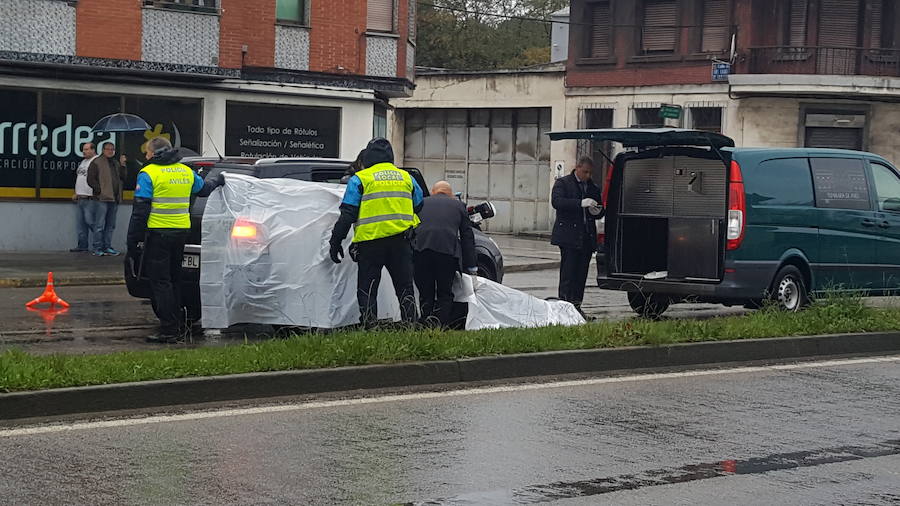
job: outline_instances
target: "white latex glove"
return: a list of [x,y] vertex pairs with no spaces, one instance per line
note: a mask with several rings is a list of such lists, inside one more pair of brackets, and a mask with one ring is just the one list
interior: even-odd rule
[[581,201],[581,206],[582,208],[586,208],[595,207],[599,205],[598,202],[593,199],[589,198],[586,198]]
[[478,271],[477,267],[473,268],[468,268],[466,269],[466,273],[474,276],[477,275]]
[[602,210],[602,207],[598,206],[593,206],[588,208],[587,207],[588,212],[593,216],[597,216],[601,214]]

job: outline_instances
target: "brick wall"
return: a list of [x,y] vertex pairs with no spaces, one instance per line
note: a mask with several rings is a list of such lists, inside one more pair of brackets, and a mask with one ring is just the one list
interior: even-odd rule
[[79,0],[76,9],[76,52],[77,56],[130,60],[141,60],[142,34],[141,0]]
[[399,77],[406,77],[407,71],[407,57],[406,59],[408,32],[409,34],[409,2],[414,0],[399,0],[397,9],[398,11],[398,29],[399,39],[398,46],[397,69],[396,75]]
[[[323,72],[365,74],[365,54],[366,4],[365,0],[342,0],[340,1],[312,1],[310,12],[310,70]],[[344,70],[337,69],[342,66]]]
[[[275,34],[276,0],[222,0],[220,24],[220,39],[219,43],[220,59],[219,66],[226,68],[240,68],[242,61],[242,46],[248,46],[248,51],[243,60],[245,66],[273,67],[275,60]],[[329,2],[313,2],[317,3],[331,3]]]

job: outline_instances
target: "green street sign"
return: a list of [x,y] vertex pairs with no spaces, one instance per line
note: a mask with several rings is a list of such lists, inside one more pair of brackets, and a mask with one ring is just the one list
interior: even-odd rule
[[661,106],[659,112],[659,117],[665,119],[680,119],[682,115],[682,107],[677,105],[670,105],[666,104]]

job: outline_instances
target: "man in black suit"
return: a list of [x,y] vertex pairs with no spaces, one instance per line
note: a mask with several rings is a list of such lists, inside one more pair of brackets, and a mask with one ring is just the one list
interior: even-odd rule
[[594,165],[591,158],[583,157],[578,162],[572,173],[556,180],[551,193],[551,204],[557,212],[552,234],[551,244],[559,246],[561,254],[559,289],[559,299],[573,303],[580,312],[583,298],[589,265],[597,246],[596,221],[604,215],[601,190],[590,180]]
[[421,221],[417,228],[414,246],[414,262],[415,282],[418,289],[422,321],[427,324],[447,327],[450,322],[453,300],[452,285],[455,274],[460,266],[460,260],[466,273],[477,274],[477,268],[473,233],[465,205],[454,196],[451,186],[445,181],[438,181],[431,190],[431,196],[424,199],[422,210],[418,215]]

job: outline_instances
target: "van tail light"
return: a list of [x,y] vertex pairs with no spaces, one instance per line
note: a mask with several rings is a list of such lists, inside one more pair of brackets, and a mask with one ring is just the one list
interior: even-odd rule
[[614,168],[614,164],[610,164],[608,167],[604,183],[602,194],[602,204],[604,208],[607,206],[608,195]]
[[727,250],[735,250],[739,248],[744,238],[745,232],[746,206],[746,199],[740,166],[736,161],[732,161],[730,166],[729,183],[729,202],[727,228]]
[[258,232],[257,226],[256,224],[243,219],[238,219],[233,226],[231,233],[231,237],[234,239],[253,240],[257,238]]

